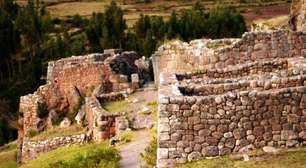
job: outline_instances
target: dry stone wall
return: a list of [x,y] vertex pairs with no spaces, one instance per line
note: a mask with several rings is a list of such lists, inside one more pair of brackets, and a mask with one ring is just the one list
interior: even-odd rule
[[162,78],[174,79],[163,83],[162,82],[159,93],[159,110],[158,133],[158,167],[171,167],[176,163],[182,163],[199,159],[203,157],[208,157],[229,154],[229,153],[242,151],[246,148],[259,148],[267,145],[272,146],[281,146],[292,147],[302,145],[306,145],[306,90],[305,79],[301,82],[295,80],[295,86],[288,86],[284,88],[268,88],[270,89],[247,88],[239,90],[226,90],[222,93],[214,93],[204,96],[199,96],[191,94],[187,95],[182,94],[178,88],[180,81],[175,80],[175,77],[162,74]]
[[92,133],[92,139],[97,142],[108,139],[116,135],[116,119],[119,115],[118,114],[110,113],[103,109],[100,104],[96,97],[85,98],[86,104],[85,102],[86,108],[85,106],[86,112],[86,119],[88,123],[88,128]]
[[60,147],[75,145],[79,145],[87,142],[87,138],[86,134],[78,134],[80,135],[75,135],[60,137],[50,138],[52,139],[40,140],[36,141],[30,140],[24,140],[23,142],[22,158],[21,162],[24,163],[25,163],[30,160],[34,159],[41,154],[44,153],[51,151]]
[[[153,66],[160,68],[153,73],[159,74],[159,102],[157,168],[172,167],[176,164],[192,161],[207,157],[223,155],[267,146],[294,147],[306,144],[306,54],[306,41],[304,33],[281,30],[282,31],[260,32],[247,33],[239,40],[230,40],[234,43],[223,43],[212,48],[214,41],[206,40],[198,40],[187,43],[173,45],[173,44],[162,46],[154,57]],[[221,41],[216,41],[218,45]]]
[[[286,30],[276,30],[278,31],[254,32],[248,32],[243,35],[241,39],[233,39],[213,40],[207,39],[195,40],[188,43],[177,41],[171,42],[160,47],[153,56],[153,62],[154,76],[157,78],[161,72],[179,72],[194,71],[213,68],[220,69],[229,66],[267,59],[277,58],[306,57],[306,33],[302,32],[294,32]],[[155,80],[157,85],[160,83],[158,78]]]

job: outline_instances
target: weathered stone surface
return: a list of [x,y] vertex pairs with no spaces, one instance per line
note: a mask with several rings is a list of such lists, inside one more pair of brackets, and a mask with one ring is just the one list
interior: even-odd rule
[[280,150],[274,147],[268,146],[266,146],[262,148],[264,152],[268,153],[277,154],[281,151]]
[[208,157],[215,156],[219,155],[219,150],[217,146],[207,146],[209,147],[204,147],[202,150],[203,157],[204,156]]
[[188,160],[189,162],[199,160],[202,156],[200,152],[193,152],[188,155]]
[[67,117],[63,119],[60,124],[60,127],[63,128],[69,127],[71,124],[71,122]]

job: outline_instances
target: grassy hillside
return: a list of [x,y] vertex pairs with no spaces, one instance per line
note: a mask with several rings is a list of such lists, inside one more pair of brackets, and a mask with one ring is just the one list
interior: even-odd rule
[[16,158],[16,150],[17,144],[16,142],[12,142],[4,146],[0,147],[0,168],[15,168],[17,167]]

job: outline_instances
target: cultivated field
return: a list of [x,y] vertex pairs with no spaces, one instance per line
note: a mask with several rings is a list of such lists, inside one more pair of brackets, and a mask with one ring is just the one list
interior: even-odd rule
[[[290,4],[284,0],[271,0],[264,2],[264,1],[259,3],[259,0],[245,0],[247,3],[239,3],[244,1],[244,0],[202,0],[202,4],[204,5],[205,9],[210,9],[218,5],[224,5],[237,7],[242,12],[243,16],[245,16],[248,27],[254,20],[261,19],[268,19],[277,16],[281,15],[285,15],[289,13]],[[121,6],[125,13],[125,17],[130,27],[138,19],[140,14],[163,16],[163,17],[168,18],[173,10],[179,13],[185,9],[189,9],[195,4],[196,0],[153,0],[148,3],[143,3],[144,0],[116,0],[117,4]],[[99,0],[95,1],[87,0],[80,1],[70,0],[44,0],[48,10],[52,17],[64,19],[72,16],[77,14],[86,17],[90,17],[93,12],[103,12],[106,5],[110,4],[111,0]],[[24,0],[19,0],[18,3],[20,4],[24,4],[27,2]]]

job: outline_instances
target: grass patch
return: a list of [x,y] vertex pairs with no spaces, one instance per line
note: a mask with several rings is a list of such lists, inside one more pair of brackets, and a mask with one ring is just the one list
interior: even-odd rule
[[118,162],[120,158],[119,152],[114,148],[109,146],[105,143],[100,144],[87,144],[78,146],[66,147],[59,148],[50,152],[41,155],[37,158],[20,167],[23,168],[75,168],[81,167],[84,168],[119,168]]
[[16,156],[17,154],[17,144],[16,142],[12,142],[8,144],[1,147],[0,148],[0,168],[17,168]]
[[67,136],[71,135],[75,135],[80,134],[85,132],[85,129],[81,126],[76,124],[69,127],[65,128],[56,127],[52,129],[45,131],[31,138],[31,140],[43,140],[52,138],[57,137]]
[[107,111],[110,112],[116,112],[120,113],[121,112],[127,112],[128,108],[129,110],[130,103],[126,100],[122,100],[120,101],[116,101],[103,103],[102,107]]
[[131,131],[126,131],[122,133],[119,135],[120,144],[121,143],[128,143],[132,141],[133,141],[133,140],[135,137],[135,133]]
[[265,154],[262,152],[252,152],[253,156],[255,155],[260,157],[261,158],[265,160],[263,161],[250,161],[246,162],[242,161],[235,161],[226,156],[217,158],[215,159],[210,159],[212,160],[207,159],[186,164],[180,165],[180,168],[204,168],[202,167],[209,168],[294,168],[305,168],[306,166],[306,150],[302,148],[294,151],[284,151],[277,155]]
[[156,166],[157,152],[157,138],[156,128],[152,128],[150,131],[151,136],[151,140],[149,144],[145,149],[143,153],[140,154],[140,158],[143,163],[143,168],[152,168]]

